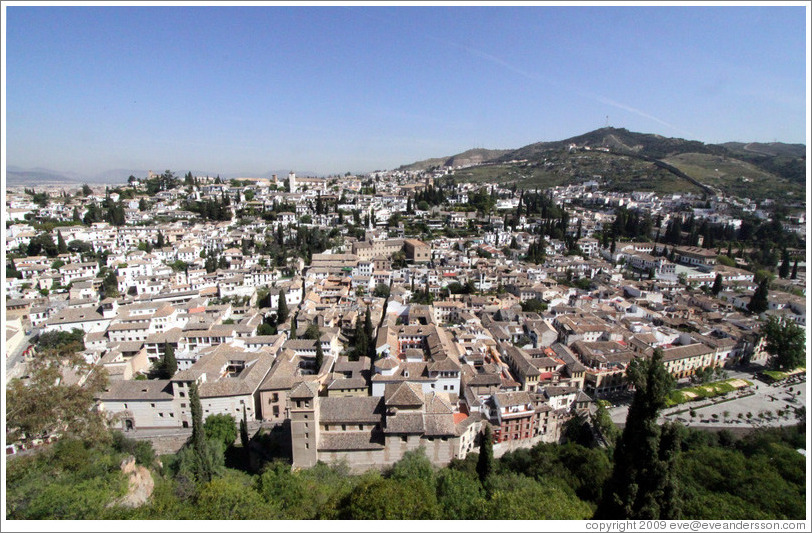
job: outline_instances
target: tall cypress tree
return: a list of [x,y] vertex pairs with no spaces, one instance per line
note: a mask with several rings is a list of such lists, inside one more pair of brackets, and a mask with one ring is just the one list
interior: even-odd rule
[[316,341],[316,351],[315,360],[316,372],[318,373],[322,366],[324,361],[324,356],[320,338],[318,339]]
[[680,514],[680,499],[674,471],[674,466],[679,446],[679,436],[676,428],[668,425],[661,428],[657,423],[659,412],[664,406],[674,381],[662,362],[662,351],[658,348],[650,359],[639,358],[632,361],[627,370],[628,379],[637,389],[628,413],[625,427],[614,453],[614,468],[611,476],[604,487],[603,496],[594,515],[595,519],[627,519],[631,518],[676,519]]
[[202,409],[197,384],[193,382],[190,388],[190,406],[192,418],[192,431],[191,442],[196,458],[196,473],[197,481],[205,483],[212,480],[214,469],[206,440],[203,424]]
[[794,280],[797,279],[798,267],[798,259],[796,259],[792,268],[790,279]]
[[67,246],[63,237],[60,230],[57,233],[57,246],[58,252],[59,254],[63,254],[68,252]]
[[247,425],[247,418],[245,406],[243,404],[243,416],[240,422],[240,436],[242,447],[244,451],[245,466],[250,468],[250,453],[249,446],[250,442],[248,430]]
[[748,310],[752,313],[759,314],[767,310],[769,306],[768,301],[768,294],[769,278],[765,277],[759,284],[747,306]]
[[171,379],[177,371],[177,362],[174,353],[174,347],[165,340],[164,347],[164,355],[160,367],[160,372],[163,379]]
[[790,274],[790,260],[788,251],[785,248],[782,253],[782,262],[779,268],[778,274],[781,279],[786,279]]
[[367,355],[369,350],[369,340],[366,334],[366,330],[361,320],[357,318],[356,323],[356,328],[354,337],[355,349],[355,359],[361,356]]
[[277,323],[281,323],[287,320],[289,314],[289,310],[286,301],[286,294],[284,290],[280,290],[277,311]]
[[715,296],[717,296],[721,290],[722,288],[722,275],[719,273],[717,273],[714,283],[711,289],[711,293]]
[[368,304],[366,311],[364,322],[364,329],[367,339],[370,340],[373,338],[373,332],[374,334],[371,318],[371,312]]
[[490,425],[486,423],[485,427],[480,439],[480,443],[479,456],[476,468],[477,473],[482,484],[484,484],[493,471],[493,449],[492,434]]

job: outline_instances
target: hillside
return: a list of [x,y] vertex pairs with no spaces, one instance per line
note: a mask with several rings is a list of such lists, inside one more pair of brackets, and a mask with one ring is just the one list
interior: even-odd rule
[[439,158],[432,158],[399,167],[399,170],[426,170],[432,167],[443,166],[467,166],[479,164],[496,159],[509,152],[509,150],[497,150],[481,149],[477,148],[466,151],[462,153],[451,156]]
[[[699,141],[665,137],[660,135],[632,132],[622,128],[607,127],[559,141],[534,143],[514,150],[489,151],[500,153],[483,160],[476,166],[455,171],[458,180],[478,182],[499,181],[513,182],[525,187],[546,187],[601,178],[613,191],[646,190],[665,194],[675,192],[711,192],[715,190],[758,200],[769,197],[791,201],[804,198],[806,168],[805,145],[778,143],[742,143],[706,144]],[[479,158],[487,154],[488,150],[476,150],[445,158],[431,159],[400,168],[428,168],[443,160],[448,167],[450,162],[466,161],[472,165],[475,158],[468,156],[474,151]]]

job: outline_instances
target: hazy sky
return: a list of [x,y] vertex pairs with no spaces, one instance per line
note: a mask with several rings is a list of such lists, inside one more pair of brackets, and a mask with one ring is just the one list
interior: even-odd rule
[[807,143],[806,7],[614,6],[291,7],[269,6],[219,7],[23,7],[6,5],[6,89],[7,165],[91,173],[113,168],[199,170],[249,174],[287,168],[327,173],[391,168],[425,158],[451,155],[473,147],[516,148],[533,142],[565,139],[609,124],[635,131],[713,142],[747,141]]

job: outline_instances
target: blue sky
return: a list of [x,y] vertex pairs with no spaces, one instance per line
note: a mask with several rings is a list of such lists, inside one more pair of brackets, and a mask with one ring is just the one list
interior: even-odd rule
[[331,173],[391,168],[421,159],[451,155],[473,147],[516,148],[533,142],[565,139],[609,124],[635,131],[714,142],[747,141],[807,143],[806,11],[805,7],[615,6],[291,7],[269,6],[217,7],[6,7],[6,92],[7,164],[93,174],[112,168],[194,170],[250,174],[285,168]]

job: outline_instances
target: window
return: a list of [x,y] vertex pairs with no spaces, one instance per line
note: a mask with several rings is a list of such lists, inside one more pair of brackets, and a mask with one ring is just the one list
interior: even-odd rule
[[186,408],[187,404],[186,403],[182,403],[180,404],[181,408]]
[[272,397],[272,401],[274,402],[278,402],[279,401],[279,397],[278,393],[273,393]]
[[128,408],[127,403],[122,404],[124,405],[124,409],[127,409]]
[[179,395],[181,398],[185,398],[185,392],[180,392]]

